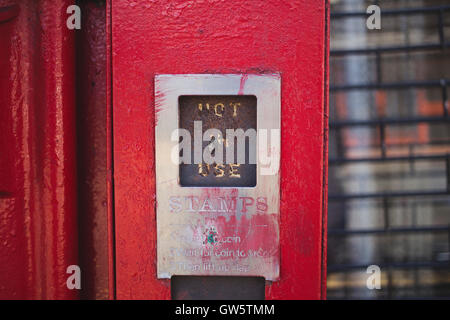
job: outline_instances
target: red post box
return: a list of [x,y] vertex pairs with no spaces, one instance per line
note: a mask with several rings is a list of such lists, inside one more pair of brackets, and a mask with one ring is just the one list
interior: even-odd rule
[[[174,277],[181,276],[201,284],[207,276],[227,277],[232,282],[235,276],[265,277],[264,295],[265,299],[325,299],[326,257],[327,160],[328,10],[327,1],[295,1],[288,3],[276,1],[162,1],[133,3],[118,0],[110,3],[110,24],[112,71],[113,141],[116,298],[167,299],[171,297],[183,297],[182,293],[174,292]],[[267,128],[275,128],[279,117],[280,167],[271,179],[265,180],[258,168],[241,166],[242,176],[235,180],[226,176],[238,171],[214,163],[208,167],[199,162],[184,166],[171,162],[169,145],[173,129],[193,130],[194,121],[212,121],[210,128],[222,125]],[[238,208],[221,221],[216,211],[224,208],[227,200],[236,201]],[[265,232],[255,230],[258,218],[261,225],[271,225]],[[232,107],[238,102],[246,111],[238,115]],[[252,250],[269,249],[266,256],[260,257]],[[243,215],[255,212],[247,221]],[[256,116],[250,113],[256,103]],[[215,245],[228,251],[217,251]],[[226,227],[236,232],[226,232]]]

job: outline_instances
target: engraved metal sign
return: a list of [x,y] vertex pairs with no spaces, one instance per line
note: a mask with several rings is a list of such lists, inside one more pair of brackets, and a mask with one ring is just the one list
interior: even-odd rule
[[157,237],[157,278],[169,278],[173,275],[209,275],[262,276],[267,280],[276,281],[279,277],[279,172],[280,150],[280,76],[276,74],[264,75],[159,75],[155,76],[156,158]]
[[[206,95],[202,96],[181,96],[179,99],[179,118],[180,128],[187,129],[192,137],[194,137],[194,125],[196,121],[202,124],[202,132],[206,131],[210,129],[217,129],[224,135],[218,137],[218,143],[226,147],[233,143],[234,158],[228,163],[217,164],[217,163],[208,164],[204,162],[197,164],[180,164],[180,184],[183,186],[215,186],[254,187],[256,184],[256,163],[251,165],[249,157],[250,151],[256,154],[256,141],[250,141],[250,137],[246,137],[244,154],[245,158],[244,163],[239,163],[237,156],[237,138],[233,137],[234,141],[228,141],[225,137],[227,129],[237,129],[241,128],[245,132],[250,129],[256,130],[256,96],[250,96],[239,95],[229,96],[217,96]],[[208,147],[209,142],[204,140],[202,143],[202,150]],[[191,160],[194,156],[194,148],[191,148]]]

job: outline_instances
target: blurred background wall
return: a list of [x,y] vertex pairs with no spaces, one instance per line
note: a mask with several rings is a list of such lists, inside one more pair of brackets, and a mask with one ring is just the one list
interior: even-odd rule
[[[450,298],[450,185],[450,121],[448,101],[448,88],[450,84],[450,4],[448,0],[434,1],[402,0],[365,1],[359,0],[333,0],[331,4],[330,105],[329,201],[328,226],[328,299],[375,299]],[[374,3],[381,8],[381,30],[369,30],[366,26],[366,8]],[[381,267],[381,290],[369,290],[366,285],[368,266],[373,264]]]

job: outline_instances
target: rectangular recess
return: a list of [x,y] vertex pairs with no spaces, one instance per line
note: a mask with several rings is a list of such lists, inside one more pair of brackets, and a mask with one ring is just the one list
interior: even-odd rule
[[228,276],[173,276],[171,279],[171,296],[173,300],[265,300],[265,279],[262,277],[248,277],[240,276],[236,277]]
[[[196,186],[211,187],[254,187],[256,183],[256,163],[250,164],[249,150],[256,154],[256,139],[252,140],[247,137],[245,139],[245,163],[238,163],[237,154],[238,150],[237,146],[238,142],[236,137],[232,136],[234,143],[234,159],[230,164],[226,160],[226,147],[231,139],[226,133],[226,129],[242,129],[245,133],[249,129],[257,130],[257,98],[253,95],[214,95],[190,96],[184,95],[179,97],[179,128],[185,129],[190,132],[190,137],[194,138],[194,121],[201,121],[202,135],[209,129],[216,129],[220,131],[219,141],[223,154],[223,163],[208,164],[204,162],[198,164],[194,164],[194,148],[191,148],[191,164],[180,163],[180,185],[184,187]],[[209,147],[210,141],[202,141],[202,151]],[[211,141],[216,140],[212,136]],[[185,151],[181,149],[180,153]]]

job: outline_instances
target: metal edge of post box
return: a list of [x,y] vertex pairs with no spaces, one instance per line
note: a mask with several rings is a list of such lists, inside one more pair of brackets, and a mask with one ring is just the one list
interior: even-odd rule
[[[199,248],[215,248],[215,240],[220,239],[232,217],[228,216],[219,223],[211,217],[211,202],[207,204],[208,219],[193,221],[200,214],[182,217],[169,213],[178,208],[184,197],[197,196],[205,207],[204,199],[234,196],[244,198],[253,192],[258,196],[270,194],[275,195],[276,218],[264,221],[273,223],[275,244],[272,255],[256,260],[246,257],[248,268],[227,269],[218,262],[227,260],[212,258],[220,266],[215,269],[198,264],[202,275],[250,275],[266,277],[265,299],[324,299],[326,290],[326,237],[328,78],[329,5],[327,1],[316,3],[295,1],[291,6],[280,5],[275,1],[242,3],[238,1],[207,3],[196,1],[181,7],[173,3],[130,6],[127,1],[108,2],[109,13],[108,30],[111,41],[111,135],[110,140],[113,174],[113,189],[110,195],[114,212],[114,244],[115,297],[119,299],[170,299],[170,277],[176,274],[199,274],[197,269],[177,269],[180,265],[174,253],[187,248],[182,243],[187,235]],[[171,131],[178,128],[179,97],[184,95],[215,96],[253,95],[257,97],[257,127],[265,116],[260,111],[270,112],[273,105],[280,104],[281,132],[280,172],[267,185],[277,190],[254,191],[265,185],[258,174],[255,187],[180,187],[178,165],[171,162],[168,146]],[[278,101],[264,102],[267,90],[250,91],[252,83],[274,78],[278,83]],[[248,238],[253,250],[264,237],[260,235]],[[232,222],[235,229],[249,231],[248,225]],[[213,240],[208,243],[207,230],[213,230]],[[170,195],[181,198],[170,205]],[[245,198],[237,209],[242,214]],[[205,261],[203,255],[191,261]],[[273,121],[277,122],[276,112]]]

